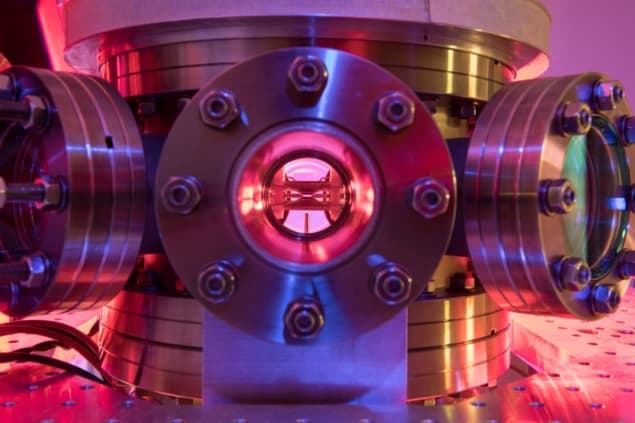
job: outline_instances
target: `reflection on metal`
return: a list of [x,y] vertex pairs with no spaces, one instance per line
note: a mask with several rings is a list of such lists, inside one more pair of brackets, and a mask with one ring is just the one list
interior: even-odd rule
[[[172,404],[203,401],[205,408],[162,408],[70,379],[48,382],[43,367],[13,366],[0,380],[0,420],[87,420],[250,421],[526,421],[624,418],[623,409],[609,407],[614,381],[627,382],[628,371],[595,355],[581,361],[563,334],[573,326],[552,316],[572,315],[589,320],[610,316],[602,327],[618,327],[607,341],[598,328],[582,332],[609,345],[633,332],[621,318],[627,279],[635,274],[631,213],[635,208],[633,121],[621,84],[598,73],[507,84],[540,74],[545,69],[549,16],[536,0],[415,0],[298,1],[104,0],[41,1],[38,9],[54,66],[59,66],[62,49],[73,66],[101,75],[110,85],[93,77],[0,65],[0,307],[14,316],[99,307],[115,297],[102,311],[99,336],[102,365],[134,395]],[[240,403],[347,403],[367,406],[245,407]],[[39,352],[52,344],[24,345],[28,338],[7,340],[0,348]],[[544,373],[518,382],[519,356]],[[618,359],[630,349],[622,346],[599,354]],[[550,315],[541,317],[511,316],[510,310]],[[63,29],[50,20],[59,11],[65,37],[54,36]],[[562,412],[564,401],[579,408]],[[579,360],[583,369],[565,370]],[[455,408],[421,406],[445,403]],[[37,400],[43,407],[25,407]]]
[[[0,76],[7,79],[9,96],[0,103],[0,173],[2,177],[2,261],[9,264],[34,254],[45,257],[45,266],[29,266],[28,274],[0,286],[0,299],[2,311],[14,316],[100,307],[110,300],[124,285],[133,267],[139,248],[144,227],[146,186],[143,153],[139,135],[134,129],[134,119],[126,104],[111,86],[96,78],[28,68],[14,67]],[[8,113],[20,109],[22,113]]]
[[[479,118],[470,145],[465,170],[463,203],[467,238],[475,271],[488,292],[500,306],[517,311],[563,315],[571,314],[580,318],[593,319],[599,316],[593,295],[597,285],[615,285],[618,296],[622,296],[628,284],[616,266],[622,252],[633,249],[633,239],[626,234],[634,222],[629,209],[613,207],[615,195],[627,200],[628,194],[623,187],[632,185],[634,152],[624,145],[619,129],[623,116],[630,116],[630,109],[624,100],[621,86],[599,74],[588,73],[577,76],[514,83],[502,89],[490,100]],[[562,128],[563,118],[572,102],[584,103],[584,110],[592,110],[592,116],[576,117],[588,126],[586,135],[572,135],[570,130]],[[582,263],[569,272],[567,263]]]
[[635,360],[635,300],[631,294],[623,299],[623,306],[615,315],[595,324],[562,318],[513,314],[513,352],[536,367],[538,374],[521,379],[516,375],[511,382],[505,383],[503,377],[495,388],[487,387],[474,391],[476,395],[455,399],[452,405],[431,405],[415,404],[378,408],[354,405],[211,405],[203,407],[166,402],[162,405],[127,396],[124,392],[92,384],[78,377],[62,376],[48,368],[17,365],[0,374],[0,418],[3,422],[38,423],[49,420],[58,421],[162,421],[192,423],[210,421],[233,422],[237,421],[258,422],[264,421],[295,422],[303,418],[314,422],[348,422],[371,421],[377,423],[406,422],[504,422],[519,421],[542,422],[628,422],[632,415],[631,403],[635,388],[632,372]]

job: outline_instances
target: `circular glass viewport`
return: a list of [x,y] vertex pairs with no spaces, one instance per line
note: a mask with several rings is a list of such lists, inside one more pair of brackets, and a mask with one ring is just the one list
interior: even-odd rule
[[371,221],[376,214],[378,200],[377,196],[379,184],[377,174],[371,161],[355,139],[330,127],[328,131],[290,128],[271,131],[255,141],[239,161],[236,178],[232,184],[235,201],[234,215],[239,229],[249,246],[268,260],[286,267],[296,265],[302,266],[331,264],[344,260],[369,236]]
[[588,134],[573,136],[567,148],[563,176],[574,184],[576,198],[576,203],[571,213],[564,216],[564,228],[568,247],[573,254],[586,260],[591,269],[593,279],[600,279],[611,270],[622,248],[628,229],[629,212],[624,187],[629,185],[630,178],[628,164],[614,126],[603,117],[595,116],[593,120],[593,126]]
[[266,213],[271,223],[281,231],[298,238],[308,238],[326,235],[343,221],[351,206],[351,189],[345,175],[336,168],[335,164],[325,159],[313,157],[292,157],[281,161],[272,171],[264,187],[264,200]]

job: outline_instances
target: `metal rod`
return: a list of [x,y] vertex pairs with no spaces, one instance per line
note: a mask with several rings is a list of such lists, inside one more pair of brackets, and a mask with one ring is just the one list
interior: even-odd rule
[[29,266],[25,261],[19,261],[21,262],[7,263],[0,263],[0,284],[8,284],[14,282],[18,282],[23,281],[28,279],[30,275],[30,271]]
[[34,183],[7,183],[4,192],[0,189],[0,196],[5,195],[5,202],[14,203],[37,202],[43,201],[45,194],[45,185]]
[[19,101],[15,101],[0,99],[0,121],[7,121],[18,122],[22,124],[26,123],[30,120],[31,114],[31,106],[27,102]]

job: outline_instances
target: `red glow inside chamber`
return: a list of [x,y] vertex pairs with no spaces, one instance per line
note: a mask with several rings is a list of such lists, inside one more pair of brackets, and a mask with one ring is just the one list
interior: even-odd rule
[[238,223],[249,243],[268,257],[302,265],[323,263],[344,258],[360,240],[374,213],[377,189],[367,163],[352,143],[330,133],[308,130],[293,130],[271,136],[250,154],[242,170],[236,189]]

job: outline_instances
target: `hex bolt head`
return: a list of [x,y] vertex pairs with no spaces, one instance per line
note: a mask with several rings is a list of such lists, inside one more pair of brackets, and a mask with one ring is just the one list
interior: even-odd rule
[[328,70],[325,64],[319,57],[312,55],[300,56],[295,58],[289,67],[287,76],[291,84],[297,92],[306,93],[320,93],[326,85],[328,78]]
[[606,111],[614,110],[623,99],[624,95],[624,86],[618,81],[598,81],[593,88],[593,94],[597,110]]
[[288,337],[294,340],[308,340],[316,337],[320,332],[324,325],[325,320],[322,308],[318,301],[311,297],[304,297],[295,300],[289,304],[285,312],[284,317],[285,332]]
[[592,118],[591,120],[592,111],[587,103],[575,101],[576,102],[571,102],[564,105],[560,114],[560,121],[563,134],[568,135],[580,135],[588,133],[592,125]]
[[635,143],[635,116],[624,116],[621,120],[621,127],[622,137],[625,143],[629,145]]
[[377,121],[392,132],[397,132],[402,130],[413,124],[415,115],[415,105],[414,101],[402,92],[395,91],[386,94],[379,99],[377,105],[377,113],[376,117]]
[[559,285],[564,289],[576,292],[582,290],[591,280],[592,274],[587,262],[577,257],[564,257],[555,263],[555,269]]
[[396,263],[389,262],[378,266],[371,276],[371,290],[377,299],[389,306],[397,306],[405,303],[411,298],[412,286],[413,282],[412,278],[406,270]]
[[573,185],[569,180],[563,179],[558,180],[546,180],[541,182],[540,193],[540,203],[541,209],[546,215],[559,214],[568,214],[573,208],[576,201],[576,193]]
[[619,277],[623,279],[630,279],[635,277],[635,251],[631,250],[624,250],[621,255],[618,264],[617,268]]
[[20,281],[20,285],[24,287],[37,289],[45,286],[48,282],[50,265],[49,261],[44,254],[40,253],[34,254],[22,257],[21,260],[28,266],[29,272],[29,276],[27,280]]
[[191,214],[196,207],[201,202],[203,195],[203,190],[200,181],[196,178],[192,176],[183,176],[179,177],[171,177],[162,189],[161,194],[162,204],[167,211],[174,214],[185,215]]
[[204,123],[212,127],[219,129],[225,129],[240,116],[240,109],[236,97],[228,90],[213,90],[208,93],[199,104],[199,112]]
[[198,276],[198,285],[200,295],[208,301],[214,304],[219,304],[227,302],[235,292],[238,279],[238,274],[236,269],[228,260],[221,260],[210,264],[202,269]]
[[66,201],[66,191],[65,186],[61,178],[58,179],[47,176],[41,176],[34,181],[35,184],[43,185],[44,189],[44,195],[43,200],[34,204],[38,209],[47,210],[59,210],[65,207]]
[[621,300],[621,295],[616,285],[598,284],[593,289],[591,297],[591,309],[597,314],[608,314],[615,313],[619,307]]
[[412,209],[427,219],[431,219],[442,215],[447,212],[450,202],[450,192],[445,186],[438,181],[432,178],[423,178],[414,183],[410,191],[410,205]]

